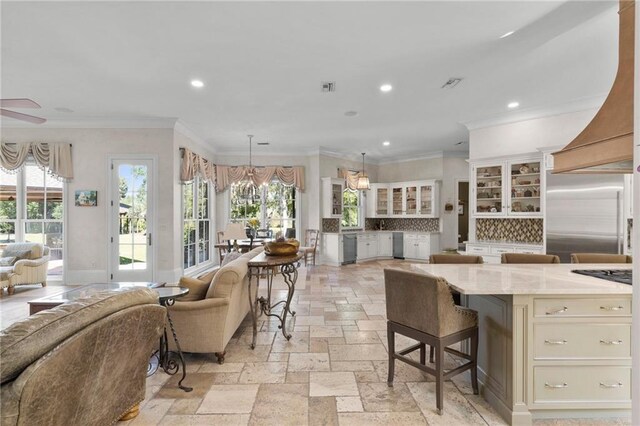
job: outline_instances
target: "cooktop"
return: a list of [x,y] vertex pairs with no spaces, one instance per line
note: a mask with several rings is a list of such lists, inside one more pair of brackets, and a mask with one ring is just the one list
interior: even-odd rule
[[607,280],[625,284],[632,285],[632,269],[591,269],[579,270],[571,270],[575,273]]

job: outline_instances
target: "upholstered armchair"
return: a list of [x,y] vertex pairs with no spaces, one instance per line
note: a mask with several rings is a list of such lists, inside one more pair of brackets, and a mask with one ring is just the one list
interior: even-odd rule
[[[249,312],[248,275],[248,261],[255,256],[263,251],[263,247],[259,247],[221,266],[207,282],[205,278],[196,279],[185,277],[181,279],[179,285],[190,288],[189,296],[192,300],[181,298],[168,308],[177,334],[180,339],[180,345],[183,352],[200,353],[215,353],[220,364],[224,363],[225,349],[229,341]],[[225,262],[230,259],[237,252],[231,252],[225,256]],[[174,343],[170,340],[170,349]]]
[[103,292],[38,313],[12,325],[0,332],[1,383],[0,392],[0,422],[1,426],[40,425],[63,426],[72,425],[110,425],[122,418],[130,418],[137,414],[139,403],[145,399],[146,377],[150,355],[157,346],[159,337],[164,327],[166,309],[158,304],[158,293],[146,288],[134,288],[116,292]]
[[16,285],[36,284],[40,284],[44,287],[46,286],[48,262],[49,262],[49,248],[39,243],[12,243],[7,245],[0,256],[0,289],[7,288],[9,296],[14,293]]

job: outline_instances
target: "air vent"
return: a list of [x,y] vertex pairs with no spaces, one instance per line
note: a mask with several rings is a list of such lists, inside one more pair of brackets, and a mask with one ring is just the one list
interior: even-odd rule
[[335,92],[336,90],[336,83],[334,80],[333,82],[329,81],[325,81],[320,84],[322,85],[321,90],[323,92]]
[[443,88],[452,89],[462,81],[462,78],[451,78],[440,88]]
[[261,146],[265,146],[270,145],[270,142],[258,142],[257,145]]

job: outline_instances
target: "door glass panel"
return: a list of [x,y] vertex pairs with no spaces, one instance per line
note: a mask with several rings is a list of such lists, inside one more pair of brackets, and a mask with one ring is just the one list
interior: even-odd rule
[[393,208],[392,213],[395,215],[400,215],[403,213],[402,206],[403,201],[402,198],[403,193],[402,188],[393,188],[392,191],[392,205],[393,203],[392,210]]
[[25,222],[25,240],[28,242],[39,243],[44,244],[43,227],[42,222],[38,221],[39,222]]
[[512,164],[509,170],[510,174],[511,190],[510,197],[511,213],[515,213],[530,214],[540,212],[540,187],[541,183],[540,176],[540,161],[535,162],[519,163]]
[[376,209],[376,213],[379,215],[388,215],[388,188],[377,188],[376,204],[377,202]]
[[6,243],[15,242],[15,223],[17,216],[17,175],[13,173],[7,173],[1,170],[0,171],[0,243]]
[[477,213],[498,213],[502,212],[502,166],[489,166],[487,167],[477,167],[476,172],[477,191],[476,199]]
[[120,196],[120,222],[118,252],[120,270],[147,269],[147,224],[146,220],[147,208],[147,167],[143,165],[132,165],[124,164],[118,166],[118,176]]
[[425,215],[432,214],[432,193],[433,187],[429,185],[427,186],[420,186],[420,213]]
[[406,214],[417,214],[417,187],[406,187]]

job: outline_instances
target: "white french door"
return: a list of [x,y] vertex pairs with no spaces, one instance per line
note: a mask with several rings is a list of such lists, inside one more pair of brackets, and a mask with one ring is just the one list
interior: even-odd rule
[[153,281],[154,269],[154,209],[153,197],[154,191],[153,167],[154,163],[152,159],[147,158],[137,159],[112,159],[111,164],[110,242],[111,248],[110,275],[111,281],[135,281],[148,282]]

